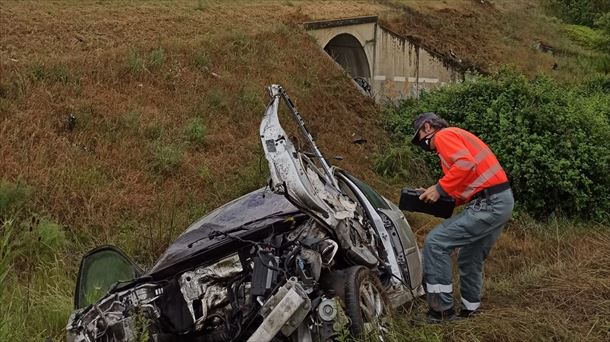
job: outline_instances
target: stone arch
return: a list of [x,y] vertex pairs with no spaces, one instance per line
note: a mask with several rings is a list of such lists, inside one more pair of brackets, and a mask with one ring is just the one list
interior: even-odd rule
[[347,33],[341,33],[330,39],[324,47],[324,50],[355,79],[360,78],[364,78],[368,82],[370,82],[371,74],[369,62],[363,46],[360,42],[354,35]]

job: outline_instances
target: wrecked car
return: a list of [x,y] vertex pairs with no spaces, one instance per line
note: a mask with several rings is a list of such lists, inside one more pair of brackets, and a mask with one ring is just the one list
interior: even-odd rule
[[[260,139],[270,171],[269,186],[245,195],[222,206],[194,223],[171,244],[151,269],[144,271],[116,247],[106,246],[95,249],[82,258],[75,293],[75,308],[67,325],[67,340],[72,342],[93,341],[329,341],[342,336],[385,333],[384,316],[393,308],[403,305],[422,293],[420,253],[413,233],[403,214],[396,205],[380,195],[370,186],[344,170],[331,166],[318,149],[300,114],[283,88],[277,85],[268,87],[270,98],[260,126]],[[279,113],[281,104],[285,106],[306,146],[297,149],[280,124]]]

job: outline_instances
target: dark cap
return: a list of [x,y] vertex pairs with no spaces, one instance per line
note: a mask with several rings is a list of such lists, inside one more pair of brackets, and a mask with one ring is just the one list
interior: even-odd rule
[[413,123],[414,133],[411,142],[416,145],[420,142],[419,135],[419,130],[423,127],[426,122],[430,123],[434,126],[448,127],[446,121],[439,117],[436,113],[430,112],[425,112],[427,113],[422,113],[417,116]]

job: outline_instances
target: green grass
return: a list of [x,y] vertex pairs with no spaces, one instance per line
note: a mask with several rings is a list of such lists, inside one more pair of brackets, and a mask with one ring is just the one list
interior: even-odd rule
[[152,162],[152,167],[155,173],[165,176],[168,176],[177,173],[182,163],[184,154],[181,144],[175,143],[171,143],[167,144],[160,141],[155,141],[152,146],[153,157]]
[[132,47],[128,52],[126,59],[126,65],[128,70],[133,74],[142,74],[146,72],[152,72],[160,68],[164,64],[166,60],[166,56],[165,51],[162,47],[157,47],[147,52],[142,51],[138,49]]
[[597,47],[604,39],[604,34],[602,30],[597,30],[586,26],[578,25],[574,25],[566,24],[564,26],[564,30],[569,37],[574,41],[578,43],[583,46],[593,49]]
[[39,62],[35,62],[31,67],[31,76],[34,81],[43,82],[69,84],[67,83],[77,80],[70,71],[66,65],[59,64],[55,65],[46,65]]
[[184,128],[184,132],[186,137],[189,142],[196,146],[200,146],[204,145],[206,136],[206,128],[202,118],[194,117],[189,120]]

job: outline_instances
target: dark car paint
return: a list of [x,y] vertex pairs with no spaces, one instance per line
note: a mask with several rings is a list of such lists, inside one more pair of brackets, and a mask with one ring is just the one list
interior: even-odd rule
[[261,188],[245,195],[218,208],[193,224],[171,244],[147,274],[154,279],[162,279],[179,273],[217,258],[236,252],[242,243],[235,239],[223,234],[228,234],[244,239],[255,240],[259,238],[263,238],[270,233],[272,229],[288,229],[292,224],[292,220],[302,221],[306,215],[302,213],[284,197],[271,192],[265,188]]

